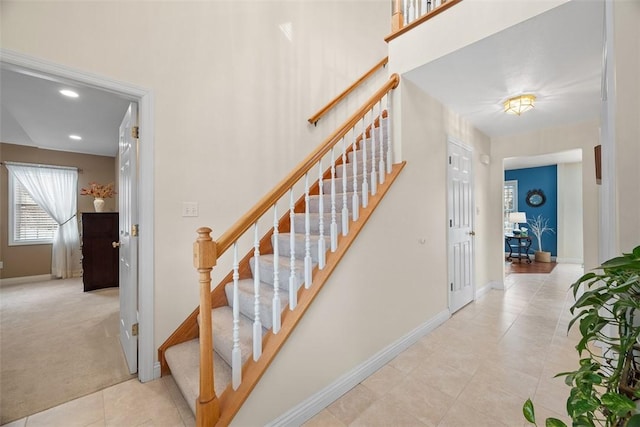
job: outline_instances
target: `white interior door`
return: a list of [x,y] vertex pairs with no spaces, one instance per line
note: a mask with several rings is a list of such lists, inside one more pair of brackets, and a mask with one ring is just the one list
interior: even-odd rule
[[137,198],[137,103],[130,103],[119,129],[119,243],[119,257],[120,305],[120,339],[128,365],[130,373],[137,373],[138,353],[137,349],[138,305],[138,270],[137,266],[138,256],[138,248],[137,227],[138,221]]
[[450,312],[453,313],[473,300],[475,287],[473,280],[473,238],[475,234],[473,230],[473,187],[472,164],[472,150],[455,141],[449,139],[448,144],[448,212],[449,222],[448,245],[449,306]]

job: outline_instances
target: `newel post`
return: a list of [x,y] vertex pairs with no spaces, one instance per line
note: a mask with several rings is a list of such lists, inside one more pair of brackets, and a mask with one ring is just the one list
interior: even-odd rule
[[211,272],[216,263],[216,245],[209,234],[213,231],[205,226],[197,229],[198,237],[193,246],[194,266],[199,271],[200,297],[200,318],[199,331],[200,353],[200,383],[199,396],[196,402],[196,426],[201,427],[207,427],[215,425],[220,416],[219,402],[214,389],[213,352],[211,315]]
[[403,28],[404,21],[402,5],[402,0],[393,0],[392,28],[392,32],[394,32],[402,28]]

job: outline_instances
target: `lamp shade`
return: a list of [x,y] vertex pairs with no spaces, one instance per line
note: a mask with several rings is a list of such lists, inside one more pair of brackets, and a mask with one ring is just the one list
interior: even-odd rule
[[509,222],[514,223],[526,223],[527,221],[525,212],[512,212],[510,213],[509,214]]

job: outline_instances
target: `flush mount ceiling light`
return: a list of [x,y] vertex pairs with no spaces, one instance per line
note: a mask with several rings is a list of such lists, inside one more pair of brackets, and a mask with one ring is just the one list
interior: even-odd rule
[[69,138],[73,140],[82,140],[82,137],[81,136],[72,134],[73,135],[69,135]]
[[524,94],[511,98],[507,99],[504,103],[504,111],[509,114],[521,115],[523,113],[532,109],[533,109],[536,96],[532,94]]
[[74,98],[80,97],[79,96],[79,94],[77,92],[67,89],[63,89],[58,92],[67,97]]

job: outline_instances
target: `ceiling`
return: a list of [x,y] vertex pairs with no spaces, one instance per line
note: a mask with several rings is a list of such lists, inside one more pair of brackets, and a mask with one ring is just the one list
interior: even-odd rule
[[[497,137],[534,131],[543,128],[569,124],[599,117],[601,104],[601,75],[603,51],[603,2],[598,0],[574,0],[411,71],[404,76],[490,137]],[[503,112],[503,101],[510,97],[525,93],[534,93],[537,98],[535,108],[519,117]],[[580,161],[579,152],[562,154],[561,161]],[[539,156],[537,163],[548,164],[557,163],[553,156]],[[505,166],[519,167],[517,159],[510,159]],[[530,159],[523,167],[540,166]]]
[[[0,141],[8,143],[61,151],[76,152],[114,157],[118,151],[119,126],[124,116],[130,101],[109,92],[41,73],[19,68],[6,63],[0,63],[0,92],[1,96],[0,127]],[[62,89],[71,89],[80,95],[76,98],[68,98],[58,92]],[[69,138],[71,134],[81,136],[82,140],[73,140]]]
[[[503,136],[597,118],[600,110],[603,20],[603,4],[601,0],[574,0],[409,72],[404,76],[490,137]],[[112,156],[117,152],[118,128],[130,101],[111,93],[39,73],[20,69],[5,63],[0,63],[0,91],[1,95],[0,140],[4,142],[58,150]],[[537,96],[536,108],[520,116],[506,115],[501,104],[507,97],[531,91]],[[530,167],[559,162],[555,156],[540,156],[529,160],[521,167]],[[71,87],[81,95],[76,100],[61,96],[58,90]],[[580,151],[564,154],[560,161],[580,161]],[[518,168],[522,159],[507,159],[505,167]],[[82,136],[82,141],[69,140],[70,133]]]

